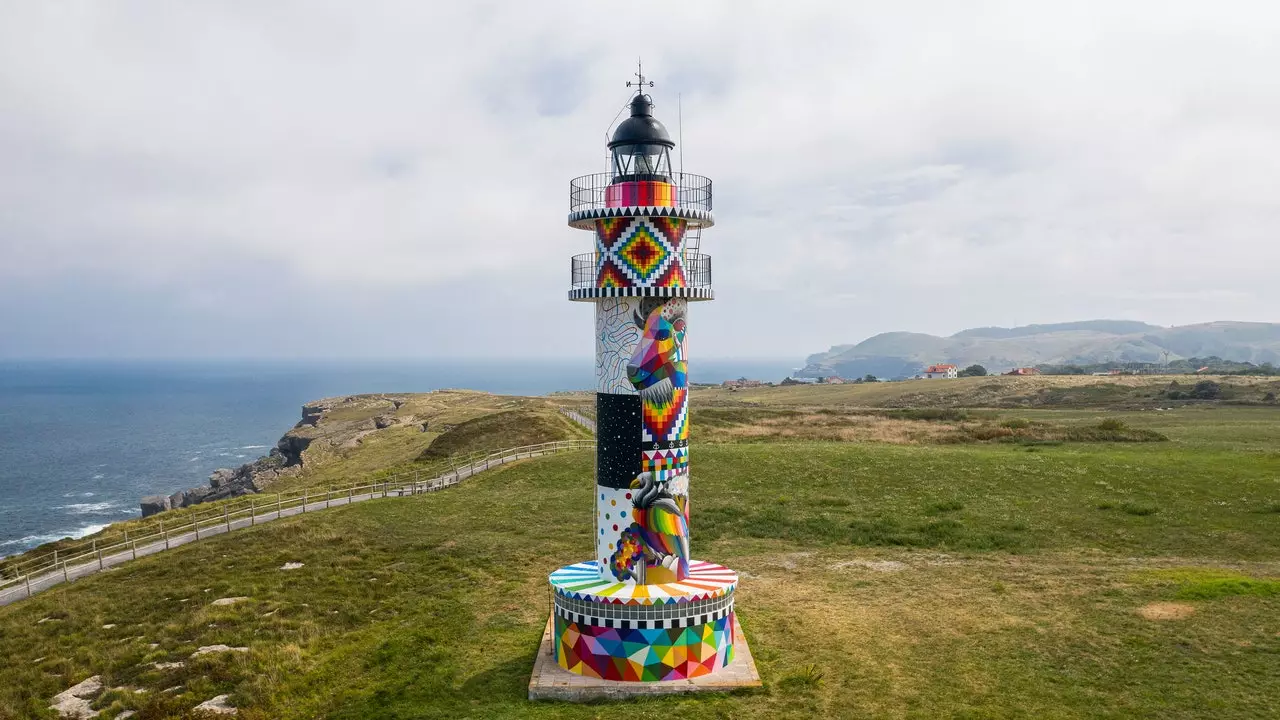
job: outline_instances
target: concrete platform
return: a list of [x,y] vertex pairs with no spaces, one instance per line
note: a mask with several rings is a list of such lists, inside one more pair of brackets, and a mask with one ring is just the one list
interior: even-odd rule
[[740,623],[735,626],[734,659],[728,666],[710,674],[691,679],[648,682],[626,682],[597,679],[572,673],[558,666],[552,654],[553,618],[549,618],[532,672],[528,694],[530,700],[556,700],[579,702],[603,699],[624,699],[634,697],[696,692],[723,692],[762,687],[761,681]]

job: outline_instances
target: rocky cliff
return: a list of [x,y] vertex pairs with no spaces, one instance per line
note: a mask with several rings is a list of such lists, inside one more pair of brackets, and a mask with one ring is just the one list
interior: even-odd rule
[[351,447],[358,444],[369,434],[395,425],[418,424],[424,432],[427,425],[416,416],[399,413],[405,402],[403,398],[378,395],[357,395],[327,399],[303,405],[301,420],[277,442],[268,455],[233,469],[217,469],[211,475],[207,485],[185,489],[169,495],[152,495],[141,498],[142,517],[146,517],[164,511],[263,491],[279,479],[299,474],[306,464],[307,450],[318,441],[329,447]]

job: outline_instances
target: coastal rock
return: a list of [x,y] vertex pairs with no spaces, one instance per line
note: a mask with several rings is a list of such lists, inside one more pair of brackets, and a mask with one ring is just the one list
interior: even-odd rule
[[171,509],[171,505],[167,496],[159,495],[148,495],[141,498],[141,514],[143,518]]
[[216,470],[211,474],[209,482],[211,488],[216,489],[220,488],[234,480],[236,476],[236,471],[225,468],[221,468]]
[[218,714],[225,714],[232,715],[237,714],[238,709],[228,703],[229,695],[224,694],[215,697],[196,706],[195,711],[200,711]]
[[275,449],[283,459],[283,466],[301,466],[303,462],[303,454],[312,442],[312,438],[289,433],[280,438]]
[[93,718],[98,716],[99,712],[91,708],[90,701],[102,691],[103,687],[100,676],[93,676],[53,697],[52,704],[48,708],[58,713],[58,717],[80,719]]
[[317,403],[307,404],[302,406],[302,418],[295,427],[300,428],[304,426],[317,427],[322,416],[332,408],[332,403],[322,401]]
[[250,650],[246,647],[233,647],[222,644],[216,645],[204,646],[197,649],[191,656],[193,658],[209,654],[228,652],[235,652],[246,653]]

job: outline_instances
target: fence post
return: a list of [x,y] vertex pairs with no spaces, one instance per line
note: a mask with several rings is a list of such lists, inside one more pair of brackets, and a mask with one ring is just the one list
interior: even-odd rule
[[226,526],[226,531],[230,532],[231,528],[228,509],[225,503],[223,507],[224,515],[224,519]]
[[303,497],[302,512],[305,513],[307,508],[307,491],[304,487]]
[[256,525],[256,506],[255,501],[251,498],[251,526]]
[[53,552],[53,563],[55,567],[55,569],[58,563],[58,550],[55,549]]
[[353,500],[353,494],[354,488],[349,488],[348,493],[348,504],[351,504]]
[[98,548],[97,552],[98,562],[100,571],[104,569],[103,566],[103,557],[102,550]]
[[30,573],[28,572],[25,576],[25,580],[27,595],[28,599],[32,596],[32,592],[30,582]]
[[135,560],[137,559],[137,542],[135,539],[132,543],[132,559]]
[[277,520],[281,518],[282,504],[281,506],[282,498],[281,493],[277,493]]
[[64,575],[64,582],[69,582],[69,577],[67,565],[67,561],[64,559],[62,563]]
[[167,532],[164,527],[163,520],[160,520],[159,523],[165,546],[165,550],[169,550],[169,541],[168,537]]
[[330,507],[331,498],[332,490],[331,486],[326,489],[326,496],[325,500],[326,504],[326,508]]

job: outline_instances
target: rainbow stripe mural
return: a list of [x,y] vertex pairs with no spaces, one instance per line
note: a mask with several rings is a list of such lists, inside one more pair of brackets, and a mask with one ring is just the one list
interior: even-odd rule
[[605,207],[673,207],[677,205],[678,199],[677,187],[670,183],[655,181],[630,181],[616,183],[607,187],[605,193]]

